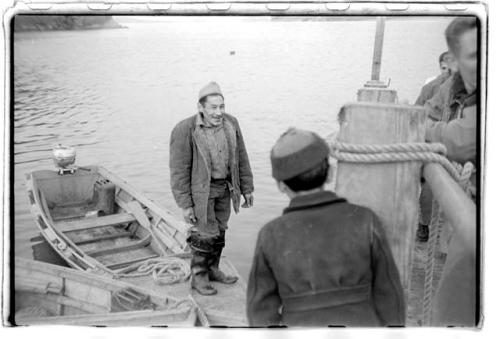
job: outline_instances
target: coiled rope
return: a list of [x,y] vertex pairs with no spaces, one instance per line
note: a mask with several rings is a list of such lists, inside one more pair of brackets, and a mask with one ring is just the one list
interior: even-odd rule
[[375,145],[353,144],[343,143],[336,141],[330,142],[331,151],[331,155],[339,161],[354,163],[384,163],[397,162],[420,161],[428,163],[432,162],[441,164],[457,182],[461,176],[451,162],[445,157],[446,153],[446,148],[443,144],[437,143],[403,143]]
[[[343,143],[336,140],[330,140],[331,155],[339,161],[354,163],[383,163],[417,161],[439,163],[464,190],[469,197],[473,194],[475,194],[474,189],[470,182],[470,177],[474,170],[474,166],[469,162],[462,166],[456,163],[452,163],[445,157],[446,153],[446,148],[443,144],[437,143],[403,143],[372,145],[360,144]],[[431,221],[429,227],[429,237],[425,263],[424,268],[425,272],[423,304],[423,319],[424,325],[430,325],[431,320],[432,302],[434,294],[433,290],[435,270],[435,256],[437,247],[444,221],[443,213],[437,201],[433,199],[432,208]]]
[[126,271],[119,272],[118,277],[137,277],[151,275],[156,284],[163,285],[168,285],[173,284],[187,280],[190,275],[190,265],[184,260],[175,256],[170,256],[168,257],[164,257],[149,259],[133,267],[128,267]]

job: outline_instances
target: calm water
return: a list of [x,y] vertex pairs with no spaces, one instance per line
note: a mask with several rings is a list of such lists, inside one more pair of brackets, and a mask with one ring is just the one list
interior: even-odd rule
[[[227,111],[239,119],[247,146],[255,180],[255,206],[231,217],[225,253],[247,278],[258,230],[268,221],[279,215],[288,202],[279,192],[270,175],[269,150],[280,134],[290,126],[312,129],[325,136],[336,129],[336,114],[343,103],[355,100],[357,91],[370,77],[375,21],[303,22],[237,21],[233,18],[212,18],[206,19],[188,18],[176,22],[127,23],[129,29],[59,32],[16,33],[14,46],[15,86],[14,140],[15,184],[15,255],[32,257],[29,239],[38,233],[30,214],[24,184],[24,174],[37,169],[52,168],[51,147],[56,142],[76,146],[78,152],[77,161],[79,165],[100,164],[121,176],[160,204],[180,215],[170,192],[168,163],[170,131],[178,121],[195,113],[197,93],[200,87],[211,80],[219,81],[225,95]],[[423,18],[416,20],[393,20],[386,23],[381,79],[391,78],[391,87],[397,88],[400,100],[414,101],[423,82],[438,71],[437,58],[446,48],[443,33],[449,18]]]

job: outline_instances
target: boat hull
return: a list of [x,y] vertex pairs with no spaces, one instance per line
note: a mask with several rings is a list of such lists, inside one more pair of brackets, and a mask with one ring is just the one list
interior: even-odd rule
[[190,300],[168,297],[150,290],[105,277],[54,265],[26,259],[17,258],[15,262],[15,325],[53,324],[107,326],[195,326],[197,319],[196,305]]

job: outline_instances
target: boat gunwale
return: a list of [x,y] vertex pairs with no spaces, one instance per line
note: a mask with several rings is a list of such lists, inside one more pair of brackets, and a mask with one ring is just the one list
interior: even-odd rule
[[182,300],[181,298],[177,298],[163,294],[161,294],[153,290],[144,288],[138,285],[131,284],[120,280],[111,278],[108,276],[95,274],[91,272],[80,271],[70,268],[33,260],[17,257],[19,258],[15,258],[15,264],[16,272],[19,270],[31,270],[40,272],[44,274],[49,274],[54,277],[73,280],[77,281],[89,286],[101,288],[110,291],[117,291],[121,289],[133,287],[136,290],[141,293],[149,295],[154,298],[154,302],[159,304],[173,302],[178,302]]
[[[16,324],[21,325],[57,325],[90,326],[98,325],[101,326],[124,326],[123,324],[109,325],[104,325],[108,321],[115,322],[121,319],[112,319],[123,317],[129,318],[132,317],[134,321],[140,320],[142,316],[146,318],[161,318],[171,316],[184,316],[183,320],[177,321],[178,323],[186,325],[167,324],[164,326],[172,327],[185,327],[192,323],[191,327],[194,326],[197,316],[196,308],[192,307],[177,311],[173,310],[143,310],[133,311],[115,312],[96,314],[98,313],[77,315],[34,317],[24,316],[19,319],[16,319]],[[164,325],[148,325],[151,326],[162,326]],[[131,325],[135,327],[140,325]]]
[[[26,182],[28,191],[33,196],[34,204],[31,204],[31,210],[35,217],[35,222],[40,230],[44,238],[59,255],[74,268],[84,271],[88,269],[95,270],[96,268],[116,277],[116,270],[108,268],[105,264],[92,257],[85,252],[62,231],[57,227],[57,223],[50,217],[49,212],[44,210],[42,199],[39,195],[40,189],[37,184],[37,178],[33,175],[46,170],[34,171],[28,174]],[[92,165],[83,167],[108,180],[120,189],[124,191],[148,210],[157,220],[156,225],[163,220],[165,223],[179,232],[185,233],[188,226],[183,229],[179,226],[180,222],[171,222],[175,217],[128,184],[125,180],[119,177],[101,166]],[[175,254],[186,253],[187,244],[182,244],[176,239],[174,235],[170,234],[171,239],[177,246],[173,248],[168,248]],[[58,245],[53,243],[48,232],[52,232],[59,243],[64,243],[61,250]],[[153,225],[149,228],[139,225],[149,233],[154,232]],[[116,201],[123,210],[123,212],[130,213],[124,204],[120,204]],[[44,229],[37,219],[40,216],[47,227]],[[71,259],[71,255],[74,255],[78,261]],[[161,253],[156,253],[161,257]]]
[[[35,218],[35,223],[39,229],[43,237],[56,252],[69,264],[74,268],[84,271],[88,269],[94,270],[94,269],[98,268],[109,274],[113,274],[114,273],[96,260],[86,254],[80,247],[73,243],[69,237],[59,230],[50,216],[48,211],[44,211],[43,203],[39,200],[41,199],[39,192],[41,192],[33,175],[38,171],[34,171],[27,176],[26,184],[28,192],[31,192],[35,203],[30,203],[30,209]],[[58,245],[53,243],[49,236],[48,232],[52,233],[60,244],[64,243],[63,249],[60,249]],[[85,267],[70,258],[73,254],[79,261],[84,263]],[[40,216],[47,227],[43,228],[38,219]],[[64,252],[69,249],[69,254]]]

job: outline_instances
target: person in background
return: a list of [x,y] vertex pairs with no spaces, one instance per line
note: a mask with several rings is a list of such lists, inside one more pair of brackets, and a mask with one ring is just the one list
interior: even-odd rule
[[217,291],[210,281],[231,284],[237,282],[237,277],[225,275],[219,268],[221,254],[225,244],[225,234],[230,215],[231,199],[235,213],[239,211],[241,194],[246,201],[241,207],[251,207],[253,203],[253,177],[243,137],[237,119],[226,113],[223,94],[218,84],[212,81],[199,91],[198,113],[178,123],[171,133],[170,146],[170,179],[173,195],[178,206],[182,208],[185,220],[194,226],[190,229],[187,241],[192,251],[191,271],[192,287],[202,295],[213,295]]
[[439,64],[441,73],[437,76],[432,78],[427,79],[414,105],[424,106],[425,102],[434,96],[439,88],[451,75],[455,69],[451,53],[447,51],[442,53],[439,57]]
[[[463,165],[467,162],[471,162],[475,167],[477,156],[476,149],[478,112],[476,102],[477,76],[477,44],[478,26],[476,17],[458,17],[451,22],[445,32],[446,39],[450,52],[457,63],[458,71],[442,84],[436,94],[424,104],[428,117],[425,136],[427,141],[441,143],[446,146],[448,159]],[[475,230],[455,230],[451,237],[451,241],[441,283],[434,302],[435,308],[433,315],[433,321],[436,326],[476,326],[476,258],[475,247],[477,234]],[[475,193],[476,177],[473,173],[471,180],[473,199],[478,198]],[[443,234],[441,239],[447,239]]]
[[[420,94],[414,105],[423,106],[427,100],[431,99],[437,92],[439,88],[452,74],[454,67],[451,54],[450,52],[446,51],[439,56],[439,62],[441,73],[439,76],[427,80],[426,83],[421,90]],[[419,223],[417,231],[417,240],[421,242],[427,242],[429,237],[429,226],[432,210],[432,199],[433,201],[432,193],[428,184],[422,179],[422,188],[420,198],[420,208]]]
[[326,142],[313,132],[291,128],[281,136],[271,151],[272,176],[276,179],[280,191],[289,196],[290,203],[281,216],[267,223],[259,232],[247,289],[247,315],[250,326],[274,326],[278,325],[297,326],[402,326],[405,321],[405,302],[399,275],[383,229],[377,216],[370,209],[349,203],[323,187],[331,178],[331,169],[329,165],[329,148]]
[[460,17],[453,20],[447,28],[445,33],[448,46],[451,54],[456,61],[458,70],[441,85],[435,95],[424,104],[429,119],[426,131],[426,140],[430,142],[441,142],[447,147],[447,157],[451,160],[463,164],[468,161],[476,163],[476,129],[477,113],[476,98],[477,76],[477,28],[476,17]]

